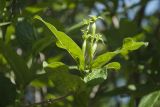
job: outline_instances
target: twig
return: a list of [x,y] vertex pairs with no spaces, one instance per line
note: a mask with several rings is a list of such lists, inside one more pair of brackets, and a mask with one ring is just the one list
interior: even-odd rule
[[52,104],[59,101],[63,100],[67,97],[71,95],[70,93],[68,94],[67,94],[63,96],[59,97],[55,99],[51,99],[45,100],[44,101],[31,104],[24,106],[25,107],[31,107],[37,105],[48,104]]

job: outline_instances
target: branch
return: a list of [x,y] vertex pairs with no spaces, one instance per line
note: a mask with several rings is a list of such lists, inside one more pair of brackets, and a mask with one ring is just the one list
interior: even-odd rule
[[51,104],[52,104],[59,101],[63,100],[67,97],[71,95],[70,93],[68,94],[67,94],[63,96],[59,97],[55,99],[51,99],[45,100],[44,101],[31,104],[24,106],[25,107],[30,107],[38,105]]

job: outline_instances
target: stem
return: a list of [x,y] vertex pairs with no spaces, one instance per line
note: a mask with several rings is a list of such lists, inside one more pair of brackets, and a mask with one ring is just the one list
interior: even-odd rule
[[95,39],[96,26],[95,21],[92,25],[92,34]]
[[72,94],[67,94],[65,95],[55,99],[51,99],[45,100],[41,102],[35,103],[28,105],[24,106],[26,107],[30,107],[38,105],[51,104],[52,104],[59,101],[63,100],[67,97],[71,95]]
[[71,28],[66,29],[66,32],[69,33],[74,30],[83,26],[84,26],[84,23],[82,22],[80,23],[79,23],[70,27]]
[[92,27],[92,33],[90,45],[90,51],[89,56],[90,54],[90,60],[89,64],[90,68],[90,73],[92,70],[92,64],[91,66],[93,59],[93,54],[94,54],[93,50],[94,52],[93,48],[95,36],[96,29],[96,25],[95,22],[93,23],[91,29]]
[[91,38],[90,48],[90,52],[89,55],[90,59],[89,63],[90,73],[92,70],[92,64],[91,66],[93,59],[93,54],[92,56],[93,51],[92,46],[93,48],[93,39]]

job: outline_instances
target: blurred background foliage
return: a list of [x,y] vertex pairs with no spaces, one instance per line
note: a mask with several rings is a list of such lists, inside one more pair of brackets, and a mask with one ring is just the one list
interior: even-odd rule
[[[120,72],[108,72],[108,78],[102,83],[94,87],[90,93],[84,91],[75,96],[69,96],[64,100],[52,104],[37,106],[38,107],[86,107],[84,106],[93,107],[159,107],[160,105],[160,81],[160,5],[160,0],[0,0],[0,107],[20,107],[37,102],[40,102],[46,99],[62,96],[72,88],[77,88],[75,81],[78,79],[74,78],[69,80],[65,78],[66,75],[62,73],[58,74],[50,74],[46,75],[40,80],[36,79],[39,78],[36,74],[40,74],[44,72],[42,65],[43,60],[50,62],[61,61],[69,65],[73,65],[75,64],[69,54],[55,45],[55,39],[49,30],[40,23],[32,18],[36,15],[39,15],[52,24],[58,29],[67,33],[80,47],[82,43],[81,28],[79,22],[91,15],[101,16],[104,19],[97,22],[98,30],[103,36],[105,45],[100,43],[98,46],[98,50],[97,54],[100,54],[106,51],[112,51],[118,48],[122,45],[122,40],[126,37],[132,37],[140,41],[145,41],[149,42],[149,46],[146,48],[143,47],[140,49],[131,53],[127,56],[117,56],[114,60],[119,61],[122,65]],[[52,78],[56,78],[57,81],[52,82]],[[73,77],[69,75],[71,79]]]

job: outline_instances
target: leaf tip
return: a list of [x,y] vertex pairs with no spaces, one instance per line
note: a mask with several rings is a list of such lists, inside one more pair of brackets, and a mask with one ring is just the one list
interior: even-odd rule
[[48,66],[48,64],[45,60],[43,63],[43,66],[44,68]]
[[112,62],[108,64],[105,66],[107,69],[115,69],[116,71],[120,70],[121,66],[119,62]]
[[149,44],[148,42],[145,42],[144,45],[145,46],[147,47]]
[[42,20],[42,18],[40,16],[36,15],[35,14],[34,19]]

